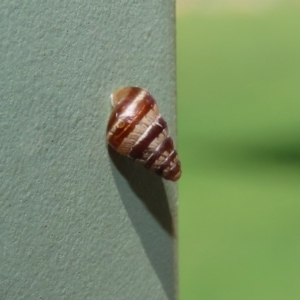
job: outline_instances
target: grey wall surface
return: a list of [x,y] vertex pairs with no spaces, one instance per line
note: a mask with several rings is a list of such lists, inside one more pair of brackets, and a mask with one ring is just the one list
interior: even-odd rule
[[177,190],[176,184],[162,180],[131,161],[108,150],[105,138],[106,124],[111,110],[110,95],[113,90],[123,85],[137,85],[148,89],[155,97],[174,137],[175,133],[175,42],[174,38],[175,8],[174,0],[136,1],[132,0],[62,1],[25,1],[1,0],[0,8],[0,207],[0,299],[153,299],[176,299],[176,240],[175,235]]

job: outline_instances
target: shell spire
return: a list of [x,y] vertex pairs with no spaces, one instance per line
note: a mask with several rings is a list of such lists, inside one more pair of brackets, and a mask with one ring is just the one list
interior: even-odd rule
[[112,100],[113,110],[109,119],[107,130],[107,140],[110,146],[118,152],[131,158],[141,164],[146,168],[153,171],[167,180],[177,181],[181,175],[181,165],[172,139],[169,135],[167,125],[165,121],[160,114],[155,100],[151,94],[146,90],[138,87],[125,87],[115,91],[112,95]]

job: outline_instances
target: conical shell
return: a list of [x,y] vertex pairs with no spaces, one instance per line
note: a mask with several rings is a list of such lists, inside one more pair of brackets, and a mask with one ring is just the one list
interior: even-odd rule
[[124,87],[116,91],[112,96],[112,104],[114,108],[109,120],[107,130],[107,138],[109,145],[122,155],[128,156],[144,166],[144,167],[153,171],[167,180],[177,181],[181,175],[181,167],[176,150],[174,148],[174,144],[172,139],[169,135],[167,125],[165,121],[160,114],[155,100],[149,92],[144,89],[137,87]]

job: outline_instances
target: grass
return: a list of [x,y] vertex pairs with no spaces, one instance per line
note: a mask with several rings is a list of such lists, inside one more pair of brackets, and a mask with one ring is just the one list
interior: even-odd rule
[[300,101],[300,10],[294,8],[255,15],[186,15],[178,18],[178,103],[179,151],[183,167],[183,176],[179,183],[180,205],[179,209],[180,259],[180,300],[202,299],[209,300],[255,300],[278,299],[293,300],[300,299]]

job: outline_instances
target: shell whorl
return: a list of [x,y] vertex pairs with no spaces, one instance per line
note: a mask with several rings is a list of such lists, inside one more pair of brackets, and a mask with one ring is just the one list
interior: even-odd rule
[[174,181],[178,180],[181,175],[181,167],[176,150],[174,148],[174,144],[172,139],[169,135],[167,125],[165,121],[160,114],[155,100],[147,90],[137,87],[124,87],[114,92],[112,96],[112,104],[114,108],[109,120],[107,130],[107,138],[109,145],[122,155],[128,156],[166,179]]

